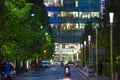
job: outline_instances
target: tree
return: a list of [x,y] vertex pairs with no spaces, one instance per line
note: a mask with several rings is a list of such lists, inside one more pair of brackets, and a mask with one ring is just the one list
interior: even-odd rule
[[[53,55],[54,51],[54,46],[53,33],[51,27],[50,25],[49,27],[50,22],[49,24],[49,20],[47,12],[45,11],[45,7],[43,3],[43,0],[28,0],[28,2],[30,2],[34,4],[34,5],[31,10],[31,14],[35,14],[36,15],[32,17],[35,19],[32,20],[32,24],[35,28],[36,29],[35,32],[37,32],[39,36],[39,37],[34,38],[34,41],[32,42],[36,43],[34,46],[35,50],[36,48],[38,52],[37,51],[38,54],[36,55],[40,56],[38,57],[42,59],[44,55],[45,56],[49,58],[46,59],[50,59],[49,55],[50,56]],[[44,54],[43,53],[44,50],[48,50],[47,51],[46,55]],[[37,23],[42,22],[39,24],[35,24],[37,21]],[[44,28],[39,28],[42,26]],[[48,33],[47,35],[45,34]]]
[[1,55],[3,55],[2,59],[4,59],[4,57],[6,61],[11,60],[9,61],[18,59],[23,58],[23,57],[27,51],[23,46],[26,41],[29,40],[32,34],[29,30],[30,27],[26,26],[28,25],[24,23],[27,18],[27,14],[29,13],[29,10],[32,5],[32,4],[27,3],[23,0],[20,0],[17,2],[13,0],[9,1],[10,0],[6,0],[5,3],[2,3],[5,5],[3,10],[4,14],[4,17],[6,18],[2,19],[4,22],[4,27],[1,27],[1,35],[0,33],[1,37]]
[[[0,55],[0,59],[7,60],[5,61],[20,60],[34,59],[36,55],[42,57],[43,54],[42,53],[45,48],[49,54],[50,55],[45,55],[48,56],[48,59],[52,58],[50,57],[54,52],[54,43],[52,30],[50,26],[49,25],[49,19],[46,12],[45,13],[43,2],[42,4],[42,0],[37,0],[32,3],[28,2],[25,1],[27,0],[17,0],[19,1],[11,0],[5,0],[7,1],[1,0],[0,3],[1,4],[2,4],[0,8],[1,8],[0,19],[0,32],[1,30],[0,37],[0,48],[1,50]],[[35,16],[31,16],[31,13],[32,15],[34,11]],[[43,26],[43,29],[40,28],[40,26]],[[46,31],[48,34],[49,35],[45,35]]]
[[[4,22],[5,24],[4,20],[5,16],[4,15],[4,2],[5,4],[4,0],[0,0],[0,58],[1,59],[1,57],[3,57],[1,50],[3,49],[1,49],[2,45],[2,40],[3,42],[2,37],[3,37],[2,32],[1,33],[3,26],[4,28]],[[1,60],[0,60],[0,61],[1,61]]]
[[82,42],[88,40],[88,35],[91,35],[92,37],[92,41],[95,36],[95,32],[93,28],[94,25],[93,25],[91,21],[88,21],[86,24],[83,35],[82,36],[83,39]]

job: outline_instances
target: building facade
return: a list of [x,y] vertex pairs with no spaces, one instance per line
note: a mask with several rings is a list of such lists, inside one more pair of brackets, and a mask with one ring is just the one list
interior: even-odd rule
[[48,12],[48,15],[50,19],[50,24],[53,29],[55,44],[55,55],[56,53],[55,59],[56,61],[60,60],[61,61],[70,60],[74,61],[74,55],[77,54],[78,49],[80,48],[81,36],[84,31],[84,28],[86,24],[86,22],[92,19],[93,23],[96,23],[95,18],[96,18],[100,17],[101,7],[101,0],[44,0],[44,3],[46,7],[46,11]]

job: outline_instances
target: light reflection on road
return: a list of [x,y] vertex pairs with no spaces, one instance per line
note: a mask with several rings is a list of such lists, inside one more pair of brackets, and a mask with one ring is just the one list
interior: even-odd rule
[[64,78],[62,79],[57,79],[60,80],[73,80],[69,78]]

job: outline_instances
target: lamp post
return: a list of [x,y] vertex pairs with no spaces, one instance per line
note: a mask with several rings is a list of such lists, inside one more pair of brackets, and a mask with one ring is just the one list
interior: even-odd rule
[[90,49],[90,45],[91,37],[92,36],[88,35],[88,39],[89,47],[89,67],[91,63],[91,58]]
[[95,28],[96,34],[96,76],[98,79],[98,26],[96,24],[96,30]]
[[78,59],[79,55],[80,44],[79,43],[78,49],[76,53],[76,57],[77,61],[79,61],[79,57]]
[[60,26],[59,38],[59,60],[62,61],[63,61],[63,57],[62,50],[62,30]]
[[91,56],[91,51],[90,46],[91,42],[90,44],[91,40],[91,36],[89,35],[88,35],[89,47],[89,76],[94,76],[93,63],[93,53]]
[[80,55],[82,51],[81,50],[81,49],[82,48],[78,49],[77,53],[78,59],[78,61],[80,61],[79,56]]
[[81,58],[82,62],[82,67],[84,67],[84,60],[83,49],[83,44],[79,45],[81,46],[81,52],[82,52],[81,57],[82,59]]
[[111,80],[115,80],[113,78],[113,42],[112,37],[113,39],[113,21],[114,13],[112,12],[109,13],[110,23],[110,55],[111,67]]
[[84,41],[84,64],[86,64],[86,41]]

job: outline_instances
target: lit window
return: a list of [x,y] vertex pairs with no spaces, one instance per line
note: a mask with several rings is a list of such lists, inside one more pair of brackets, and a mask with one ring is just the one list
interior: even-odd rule
[[54,6],[59,6],[59,0],[54,0],[53,5]]
[[82,12],[79,12],[79,15],[81,19],[82,17]]
[[75,7],[78,7],[78,0],[76,0]]
[[52,12],[48,12],[48,16],[50,17],[53,17],[54,15],[54,13]]
[[73,17],[78,17],[78,12],[73,12]]
[[61,17],[65,17],[66,15],[66,13],[65,12],[61,12]]
[[78,28],[78,24],[76,24],[76,28]]
[[91,17],[99,17],[99,13],[97,12],[91,12]]
[[80,29],[84,29],[85,25],[85,23],[80,23]]

